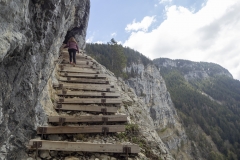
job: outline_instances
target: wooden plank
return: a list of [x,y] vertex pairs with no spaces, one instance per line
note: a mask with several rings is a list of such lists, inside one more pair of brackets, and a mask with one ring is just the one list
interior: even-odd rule
[[29,144],[28,148],[31,149],[35,149],[37,148],[32,146],[34,146],[34,143],[41,143],[41,147],[38,148],[38,150],[47,150],[66,151],[75,151],[90,152],[94,152],[113,153],[125,153],[123,148],[126,147],[130,147],[131,149],[131,153],[139,153],[140,151],[140,150],[139,146],[132,144],[125,145],[119,144],[108,144],[104,143],[104,144],[77,142],[56,141],[41,140],[33,139],[29,141]]
[[122,100],[119,98],[60,98],[58,102],[58,103],[67,104],[118,104],[122,103]]
[[[97,91],[110,92],[114,92],[115,90],[116,89],[112,87],[114,87],[113,85],[97,84],[93,84],[89,85],[76,83],[60,83],[62,84],[55,85],[54,86],[54,87],[62,89],[71,89],[88,90]],[[61,85],[62,85],[63,88],[60,88]]]
[[[77,89],[87,91],[94,91],[109,92],[113,92],[116,90],[113,88],[108,88],[101,86],[92,86],[93,84],[89,85],[81,86],[80,85],[75,88],[76,87],[67,86],[63,86],[63,88],[68,89]],[[53,86],[57,88],[59,85],[58,85]]]
[[62,72],[66,72],[81,73],[95,74],[99,74],[101,72],[92,69],[84,68],[69,67],[59,67],[59,71]]
[[95,79],[83,78],[79,78],[65,77],[59,77],[59,79],[57,80],[64,82],[75,82],[84,83],[88,83],[103,84],[109,84],[109,81],[104,79]]
[[57,104],[59,105],[55,106],[55,109],[60,110],[78,111],[82,111],[95,112],[101,112],[112,113],[116,113],[118,109],[117,107],[103,106],[91,105],[87,105],[71,104]]
[[[84,64],[79,64],[74,66],[77,68],[86,68],[99,69],[99,67],[94,64],[88,65],[87,65],[85,61]],[[61,64],[58,66],[62,65],[60,66],[73,67],[73,65],[68,63],[69,64]]]
[[125,125],[91,125],[89,126],[56,126],[38,127],[37,130],[37,134],[66,134],[83,133],[103,133],[103,128],[107,128],[107,133],[110,132],[124,132],[125,130]]
[[[92,65],[96,63],[91,59],[76,59],[76,64],[78,65],[83,64],[87,64]],[[69,58],[67,58],[61,57],[62,63],[63,64],[70,64]]]
[[58,95],[63,96],[73,96],[88,97],[120,97],[120,93],[108,92],[91,92],[75,91],[70,91],[58,90],[57,93]]
[[89,122],[87,123],[94,122],[104,122],[104,119],[106,119],[106,122],[126,122],[127,120],[127,116],[125,115],[89,115],[87,116],[49,116],[48,118],[48,122],[58,123],[60,118],[64,118],[65,119],[64,122],[73,122],[71,123],[76,122],[74,123],[81,122]]
[[[79,65],[91,65],[95,64],[95,63],[89,60],[76,60],[76,66]],[[63,59],[62,64],[69,64],[69,60]]]
[[64,72],[66,73],[60,73],[61,76],[68,77],[78,77],[93,78],[105,78],[108,76],[105,74],[90,74],[76,73],[70,73]]
[[[80,54],[76,54],[76,59],[93,59],[89,56]],[[69,59],[69,53],[67,52],[64,53],[63,52],[60,56],[64,58]]]
[[[58,83],[63,85],[63,88],[71,88],[75,89],[82,88],[84,86],[86,86],[86,84],[72,83],[62,82],[63,83]],[[106,84],[91,84],[91,86],[95,87],[110,88],[114,88],[114,85]]]

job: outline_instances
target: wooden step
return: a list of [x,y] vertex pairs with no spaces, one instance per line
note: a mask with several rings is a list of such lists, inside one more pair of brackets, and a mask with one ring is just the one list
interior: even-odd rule
[[112,87],[114,87],[113,85],[97,84],[93,84],[89,85],[85,84],[73,83],[62,83],[57,85],[56,83],[54,86],[56,88],[62,89],[66,89],[85,90],[97,91],[110,92],[114,92],[115,90],[116,89]]
[[125,145],[119,144],[101,144],[93,143],[75,142],[57,141],[53,141],[41,140],[34,139],[30,140],[28,148],[30,149],[45,150],[65,151],[73,151],[90,152],[94,152],[113,153],[126,153],[124,154],[133,153],[138,153],[141,151],[140,150],[139,146],[132,144]]
[[61,76],[68,77],[75,77],[90,78],[105,78],[108,76],[105,74],[90,74],[76,73],[70,73],[64,72],[66,73],[60,73]]
[[[76,64],[78,65],[82,64],[86,64],[89,63],[89,65],[92,65],[96,63],[92,60],[90,59],[76,59]],[[69,59],[70,58],[62,58],[61,61],[62,59],[62,64],[70,64]]]
[[83,78],[79,78],[65,77],[59,77],[59,79],[57,80],[64,82],[72,82],[87,83],[102,84],[109,84],[109,81],[104,79],[95,79]]
[[49,116],[48,118],[48,122],[54,123],[69,122],[75,123],[82,122],[89,122],[87,123],[96,122],[127,122],[127,116],[125,115],[88,115],[84,116]]
[[[101,68],[95,65],[96,64],[87,65],[85,61],[84,64],[81,64],[75,65],[75,68],[87,68],[98,69]],[[59,64],[59,66],[73,67],[73,65],[68,63],[69,64]]]
[[58,90],[57,93],[60,96],[72,96],[87,97],[120,97],[120,93],[108,92],[90,92],[76,91]]
[[70,73],[68,72],[77,73],[83,73],[94,74],[98,74],[101,72],[92,69],[84,68],[69,67],[60,66],[59,68],[60,70],[58,71],[62,72],[66,72]]
[[[94,65],[95,63],[95,62],[88,60],[76,60],[76,66],[81,65]],[[70,64],[69,61],[70,60],[64,59],[62,60],[62,64],[67,65],[65,64]]]
[[[89,56],[80,54],[76,54],[76,59],[93,59]],[[69,53],[67,52],[61,52],[63,53],[59,56],[61,57],[69,59]]]
[[118,109],[117,107],[103,106],[91,105],[87,105],[71,104],[57,104],[55,107],[55,109],[60,110],[77,111],[84,111],[93,112],[110,113],[116,113]]
[[61,99],[60,97],[58,103],[65,104],[121,104],[122,102],[123,101],[119,98],[65,98],[61,97]]
[[102,133],[107,132],[105,133],[116,132],[124,132],[125,130],[125,125],[91,125],[87,126],[56,126],[38,127],[37,130],[37,134],[66,134],[83,133]]

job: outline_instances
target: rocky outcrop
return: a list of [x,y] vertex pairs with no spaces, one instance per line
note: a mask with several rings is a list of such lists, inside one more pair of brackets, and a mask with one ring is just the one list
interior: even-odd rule
[[[139,138],[135,141],[140,141],[141,153],[138,154],[137,159],[143,159],[145,160],[156,159],[156,157],[166,160],[172,160],[174,159],[166,146],[162,141],[157,132],[156,127],[157,129],[156,124],[155,122],[149,113],[149,108],[145,103],[143,98],[137,95],[134,89],[132,88],[120,78],[117,79],[114,75],[114,74],[107,70],[103,68],[103,72],[108,74],[109,76],[110,81],[114,83],[116,87],[121,94],[121,97],[123,101],[123,103],[120,107],[119,112],[120,115],[122,113],[127,115],[128,117],[128,123],[137,125],[139,127],[140,131],[140,135],[136,136]],[[146,155],[148,149],[152,151],[150,155]],[[142,144],[144,140],[147,144]]]
[[175,125],[176,117],[176,112],[169,93],[167,90],[165,83],[159,71],[155,66],[151,65],[146,66],[146,67],[142,64],[133,64],[125,70],[130,73],[132,70],[138,75],[134,78],[130,78],[125,82],[134,89],[137,95],[143,99],[145,103],[149,113],[154,121],[154,125],[156,129],[161,129],[171,125]]
[[51,0],[2,0],[0,3],[0,75],[0,85],[1,89],[0,100],[0,159],[25,159],[25,145],[27,141],[35,135],[36,126],[44,123],[44,112],[41,102],[45,97],[43,90],[46,88],[48,80],[51,76],[55,66],[55,60],[57,60],[59,55],[59,49],[63,42],[70,36],[75,36],[81,49],[85,46],[85,38],[89,15],[90,4],[89,0],[74,1],[62,0],[57,1]]
[[153,59],[154,64],[160,69],[161,68],[176,68],[180,69],[183,72],[185,80],[189,81],[193,80],[206,79],[213,76],[219,76],[224,75],[228,77],[233,78],[230,72],[224,68],[217,64],[205,62],[194,62],[186,60],[173,60],[166,58],[159,58],[154,60]]
[[[180,146],[187,143],[187,137],[184,129],[181,124],[176,111],[170,95],[167,90],[166,85],[164,80],[160,74],[160,70],[154,65],[145,66],[142,64],[134,64],[134,63],[125,69],[126,72],[135,75],[135,77],[129,78],[126,82],[129,86],[133,88],[136,95],[142,99],[144,103],[144,110],[150,115],[153,122],[153,130],[157,131],[158,135],[166,145],[173,155],[175,150],[179,150]],[[190,154],[183,157],[189,160]]]

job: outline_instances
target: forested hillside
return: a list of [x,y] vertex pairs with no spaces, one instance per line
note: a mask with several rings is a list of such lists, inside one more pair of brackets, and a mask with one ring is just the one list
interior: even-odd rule
[[231,75],[227,70],[216,64],[203,62],[199,63],[185,60],[173,60],[160,58],[152,61],[140,53],[129,48],[126,48],[119,45],[112,39],[110,43],[106,44],[87,44],[86,51],[99,62],[115,73],[115,75],[127,79],[134,76],[137,76],[136,73],[125,73],[124,68],[134,63],[141,63],[145,65],[152,64],[156,65],[164,79],[169,92],[183,124],[189,138],[193,142],[192,145],[198,145],[199,151],[193,151],[193,154],[199,152],[204,159],[213,160],[240,160],[240,83],[238,80],[234,80]]
[[131,49],[123,46],[116,43],[114,39],[110,39],[112,41],[107,44],[94,44],[88,43],[86,46],[86,52],[100,63],[104,65],[107,69],[111,70],[116,76],[126,78],[129,76],[131,76],[124,72],[123,73],[123,69],[128,65],[132,63],[141,63],[145,65],[146,65],[153,62],[147,58],[143,55],[138,52]]
[[[197,141],[202,151],[206,150],[211,151],[209,154],[208,159],[226,159],[231,160],[240,159],[240,81],[232,79],[228,72],[223,68],[215,64],[201,62],[199,63],[182,60],[171,61],[175,65],[165,65],[170,61],[167,59],[157,59],[153,61],[161,70],[161,74],[164,78],[168,89],[171,94],[171,97],[185,126],[187,132],[190,139]],[[192,130],[197,126],[195,125],[199,125],[207,135],[211,136],[211,138],[216,145],[218,149],[224,156],[217,155],[211,146],[204,136],[196,136],[196,130]],[[188,76],[191,71],[194,76]]]

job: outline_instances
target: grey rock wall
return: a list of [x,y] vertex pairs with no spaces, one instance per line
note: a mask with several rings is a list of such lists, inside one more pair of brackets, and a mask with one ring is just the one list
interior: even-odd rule
[[[153,130],[157,131],[158,135],[172,154],[176,154],[175,151],[180,149],[181,143],[187,144],[187,138],[184,127],[182,125],[176,111],[169,92],[167,90],[165,82],[160,73],[160,71],[155,65],[151,65],[145,66],[142,64],[135,64],[133,63],[124,70],[129,73],[134,72],[135,77],[130,78],[126,80],[126,84],[133,88],[137,96],[143,100],[144,104],[144,109],[147,113],[152,118],[153,126]],[[191,155],[187,154],[184,158],[191,159]],[[171,63],[172,66],[175,66],[175,63]],[[186,150],[190,153],[192,151]],[[181,151],[184,152],[186,151]]]
[[41,93],[47,84],[49,78],[50,78],[55,65],[54,61],[59,57],[59,49],[62,44],[68,37],[73,36],[78,40],[80,48],[84,48],[86,32],[88,22],[90,5],[90,0],[28,0],[0,0],[0,159],[25,159],[26,154],[25,151],[28,140],[34,137],[36,133],[35,130],[37,125],[44,123],[44,119],[38,119],[45,116],[40,102],[45,96]]
[[154,122],[154,127],[155,125],[156,129],[161,129],[170,125],[175,125],[176,117],[176,112],[172,101],[169,93],[167,90],[164,80],[160,74],[159,70],[154,66],[153,65],[149,65],[145,67],[143,64],[132,64],[131,66],[126,68],[126,71],[130,73],[131,71],[136,72],[137,76],[129,79],[125,82],[134,89],[137,95],[143,99],[145,103],[148,108],[148,111],[152,118]]

